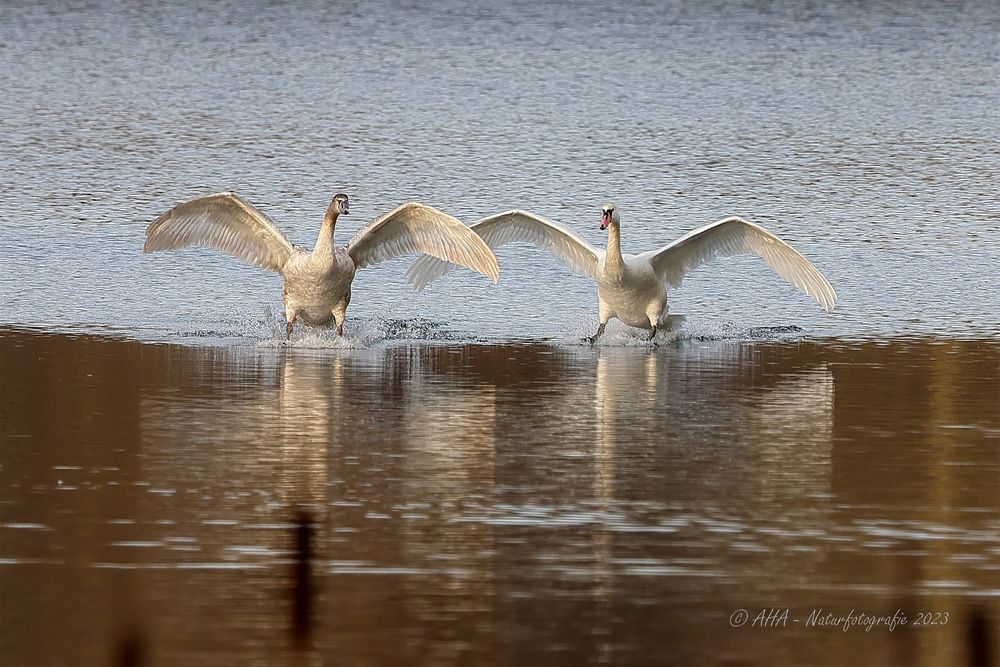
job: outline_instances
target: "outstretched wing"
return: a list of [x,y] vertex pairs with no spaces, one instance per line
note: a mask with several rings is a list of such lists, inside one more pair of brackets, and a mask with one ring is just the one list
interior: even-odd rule
[[192,246],[212,247],[258,267],[280,272],[292,251],[292,244],[270,219],[250,204],[231,192],[224,192],[195,199],[178,205],[157,218],[147,227],[144,252],[177,249]]
[[349,243],[347,251],[359,268],[414,252],[423,253],[453,264],[460,265],[483,274],[496,283],[499,275],[499,266],[491,250],[479,237],[457,219],[435,208],[415,202],[408,202],[374,220],[359,231]]
[[[600,251],[566,227],[533,214],[517,210],[511,210],[482,219],[470,227],[492,250],[513,242],[528,242],[547,250],[565,263],[573,270],[593,277],[596,273]],[[433,257],[424,256],[417,259],[407,272],[407,278],[416,289],[422,289],[439,277],[454,269],[454,265]]]
[[659,279],[676,287],[680,286],[685,275],[696,268],[718,256],[756,255],[762,258],[769,268],[804,293],[810,296],[826,311],[833,310],[837,297],[833,287],[815,267],[799,253],[776,236],[761,227],[737,217],[730,217],[698,229],[659,250],[643,253],[637,257],[650,261]]

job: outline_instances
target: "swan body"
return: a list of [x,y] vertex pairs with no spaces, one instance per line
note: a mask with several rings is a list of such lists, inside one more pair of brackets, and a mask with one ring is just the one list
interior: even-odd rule
[[342,325],[351,296],[351,286],[357,270],[355,264],[345,248],[336,248],[330,253],[320,256],[299,247],[291,255],[280,273],[284,278],[282,297],[288,321],[299,321],[312,326],[325,326],[333,319]]
[[598,298],[600,322],[606,322],[615,317],[629,326],[639,328],[650,328],[650,323],[660,326],[666,324],[667,310],[666,306],[667,296],[666,289],[659,280],[649,264],[629,255],[623,255],[621,266],[615,266],[614,261],[609,267],[606,254],[599,263],[597,269]]
[[[757,255],[776,273],[804,293],[811,297],[827,312],[836,304],[836,293],[828,281],[812,264],[785,242],[763,228],[738,217],[730,217],[702,227],[659,249],[635,255],[621,253],[619,212],[615,204],[606,204],[602,209],[600,229],[608,231],[607,251],[597,248],[564,226],[527,212],[512,210],[482,219],[470,227],[493,249],[512,242],[528,242],[546,249],[574,270],[592,278],[598,286],[599,328],[591,342],[602,334],[608,321],[614,317],[629,326],[650,330],[650,341],[654,338],[658,328],[675,326],[682,318],[669,315],[668,287],[680,287],[686,274],[717,256]],[[435,257],[422,256],[410,267],[406,276],[418,290],[456,267]]]
[[147,228],[144,253],[201,245],[215,248],[255,266],[279,273],[284,280],[282,298],[286,316],[286,338],[290,337],[295,321],[314,326],[336,325],[338,335],[342,335],[345,315],[351,299],[351,288],[357,269],[412,252],[418,252],[448,262],[449,266],[460,265],[484,274],[495,283],[500,273],[495,256],[484,242],[457,219],[437,209],[415,202],[408,202],[377,218],[360,230],[346,246],[334,246],[333,235],[338,216],[349,214],[349,197],[338,193],[328,207],[313,251],[292,243],[268,217],[233,192],[223,192],[179,204],[154,220]]

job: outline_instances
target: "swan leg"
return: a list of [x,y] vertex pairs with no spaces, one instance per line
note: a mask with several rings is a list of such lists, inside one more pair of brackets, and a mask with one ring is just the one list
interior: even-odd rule
[[345,316],[343,312],[333,311],[332,314],[332,326],[336,326],[336,335],[339,337],[343,336],[343,327]]
[[332,314],[333,323],[336,327],[336,334],[339,338],[343,336],[343,328],[344,322],[346,318],[346,314],[342,311],[334,311]]
[[591,345],[594,345],[599,337],[602,336],[605,330],[606,324],[605,322],[600,322],[599,326],[595,335],[587,339]]
[[283,288],[283,300],[285,306],[286,326],[286,341],[289,341],[292,333],[294,324],[297,319],[298,313],[299,311],[294,306],[290,306],[285,300],[285,291]]
[[351,300],[351,291],[349,288],[346,294],[342,300],[332,312],[333,317],[337,327],[337,336],[343,336],[343,325],[346,318],[346,310]]
[[599,326],[596,334],[588,339],[590,344],[594,345],[599,337],[604,334],[606,325],[611,318],[616,316],[613,308],[601,297],[600,288],[598,294],[598,310]]
[[657,326],[654,324],[651,329],[651,333],[647,339],[647,341],[654,341],[655,337],[657,333]]

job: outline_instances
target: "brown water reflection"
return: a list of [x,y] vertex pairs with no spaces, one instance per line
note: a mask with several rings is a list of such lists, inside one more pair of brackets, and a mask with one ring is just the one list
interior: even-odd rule
[[[686,342],[657,350],[564,348],[535,345],[411,345],[350,352],[186,347],[10,330],[0,332],[0,586],[0,659],[5,664],[103,664],[132,660],[161,664],[607,664],[964,664],[971,635],[995,657],[1000,565],[1000,342],[925,339],[869,342]],[[899,607],[913,620],[919,611],[949,612],[947,625],[864,632],[804,626],[810,610],[889,612]],[[301,506],[312,516],[312,633],[304,656],[293,642],[296,524]],[[730,627],[734,609],[790,608],[787,627]]]

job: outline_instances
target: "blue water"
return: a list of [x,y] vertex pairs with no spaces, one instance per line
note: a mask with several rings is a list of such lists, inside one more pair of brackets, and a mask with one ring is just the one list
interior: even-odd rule
[[[828,316],[752,258],[721,259],[696,271],[671,298],[671,311],[687,314],[693,335],[761,326],[800,326],[808,336],[863,337],[918,333],[965,337],[1000,332],[998,181],[1000,154],[996,110],[1000,97],[1000,8],[987,2],[801,6],[797,3],[601,4],[442,4],[433,8],[375,3],[287,7],[265,3],[75,4],[16,3],[5,8],[0,33],[0,168],[5,173],[0,209],[0,322],[69,330],[111,330],[142,339],[188,340],[206,331],[214,342],[269,340],[268,310],[281,317],[280,279],[209,250],[142,256],[143,229],[158,213],[187,198],[232,188],[270,214],[295,242],[312,245],[325,205],[335,191],[351,193],[352,213],[337,230],[344,244],[365,221],[410,198],[441,207],[468,222],[514,206],[569,224],[597,245],[605,242],[597,227],[600,204],[613,199],[622,211],[624,250],[644,252],[725,215],[739,214],[772,230],[809,257],[837,288],[841,305]],[[542,251],[525,245],[500,250],[501,285],[470,274],[454,274],[417,295],[403,281],[406,257],[359,272],[348,317],[348,335],[379,319],[435,321],[472,340],[571,338],[596,326],[596,289]]]

